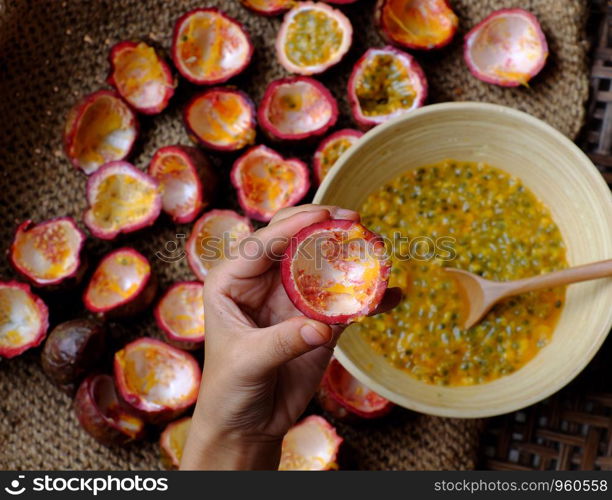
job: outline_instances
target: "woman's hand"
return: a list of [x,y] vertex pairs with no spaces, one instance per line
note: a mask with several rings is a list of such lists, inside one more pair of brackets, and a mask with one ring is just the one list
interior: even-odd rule
[[[267,226],[255,232],[243,246],[241,255],[223,262],[211,270],[207,277],[204,289],[206,352],[202,383],[181,465],[182,469],[274,469],[278,467],[283,436],[303,412],[316,391],[342,329],[306,318],[291,303],[281,283],[278,261],[272,257],[282,255],[291,237],[304,227],[330,218],[359,220],[358,213],[336,207],[305,205],[280,211]],[[399,289],[389,289],[377,313],[396,306],[400,296]]]

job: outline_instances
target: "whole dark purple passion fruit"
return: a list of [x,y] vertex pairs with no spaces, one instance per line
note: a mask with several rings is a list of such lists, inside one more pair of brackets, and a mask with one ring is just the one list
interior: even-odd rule
[[43,370],[53,383],[69,394],[73,393],[81,379],[96,367],[105,349],[106,341],[105,331],[101,323],[91,319],[83,318],[64,322],[56,326],[48,336],[41,354],[41,362]]

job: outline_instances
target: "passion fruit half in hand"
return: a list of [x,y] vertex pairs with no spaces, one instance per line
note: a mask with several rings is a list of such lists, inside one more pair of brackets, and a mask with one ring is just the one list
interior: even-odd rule
[[336,359],[332,358],[324,375],[317,395],[317,399],[322,408],[338,419],[348,419],[352,416],[368,419],[376,418],[386,415],[393,407],[392,403],[365,386],[350,374]]
[[116,250],[107,255],[102,259],[94,273],[84,293],[83,300],[85,306],[89,311],[110,317],[126,317],[138,314],[148,307],[153,300],[157,289],[157,283],[151,271],[151,267],[147,259],[133,248],[125,247]]
[[105,349],[105,331],[100,323],[91,319],[84,318],[67,321],[58,325],[49,333],[41,355],[41,363],[44,372],[55,384],[67,393],[72,394],[79,381],[98,364]]
[[408,54],[390,46],[380,48],[369,48],[353,68],[348,85],[348,94],[354,120],[361,127],[366,129],[422,106],[427,98],[427,83],[424,72],[414,58]]
[[255,107],[252,101],[244,92],[234,89],[217,87],[209,89],[195,96],[187,105],[184,112],[184,121],[192,139],[206,148],[219,151],[236,151],[254,142],[256,133]]
[[297,141],[322,135],[337,122],[338,114],[337,102],[330,92],[323,84],[309,77],[281,78],[272,82],[267,87],[258,110],[258,122],[266,134],[273,139],[281,141]]
[[85,267],[82,263],[80,257],[83,244],[86,238],[73,219],[69,217],[62,217],[43,222],[35,225],[29,220],[22,223],[18,228],[10,249],[10,259],[12,264],[18,272],[28,279],[34,286],[41,287],[57,285],[68,280],[74,280],[75,284],[82,278]]
[[172,47],[172,57],[175,65],[181,75],[193,83],[203,85],[212,85],[222,83],[242,72],[249,65],[253,52],[253,46],[247,33],[240,23],[216,8],[198,8],[188,12],[178,19],[174,27]]
[[296,4],[296,0],[240,0],[242,5],[243,5],[254,13],[265,16],[276,16],[282,14],[291,8]]
[[379,31],[383,38],[389,43],[412,49],[429,50],[443,47],[450,43],[458,27],[458,19],[446,0],[378,0],[376,8],[376,19]]
[[311,415],[303,420],[288,431],[283,440],[279,470],[330,470],[339,468],[336,461],[339,448],[343,440],[337,433],[335,428],[321,416]]
[[163,147],[157,150],[150,163],[148,171],[149,175],[158,182],[161,193],[162,209],[177,223],[187,223],[193,221],[201,211],[209,205],[214,198],[217,182],[216,175],[207,157],[195,147],[175,145]]
[[161,434],[160,439],[161,461],[165,468],[170,470],[179,468],[188,434],[191,425],[192,417],[185,417],[167,425],[165,429]]
[[359,223],[348,220],[327,220],[304,228],[292,238],[281,263],[281,272],[282,282],[288,296],[298,310],[308,317],[329,324],[348,324],[372,313],[380,303],[387,287],[391,267],[382,238],[369,230]]
[[340,11],[324,3],[306,2],[298,2],[285,16],[276,40],[276,51],[279,62],[288,72],[304,75],[309,75],[321,73],[339,62],[349,49],[352,41],[352,26],[348,18]]
[[192,350],[203,346],[205,335],[203,291],[203,286],[201,282],[192,281],[176,283],[168,289],[158,303],[154,311],[157,324],[163,331],[167,340],[170,344],[183,349]]
[[161,193],[157,181],[128,162],[121,161],[106,164],[87,180],[87,199],[89,207],[84,216],[84,221],[92,234],[101,239],[112,239],[121,233],[129,233],[153,224],[159,215],[162,207]]
[[306,194],[310,188],[309,173],[308,167],[301,161],[295,158],[285,159],[277,152],[265,146],[261,145],[252,148],[235,161],[231,173],[231,181],[237,191],[239,203],[247,215],[253,219],[266,222],[271,220],[277,210],[297,204]]
[[114,365],[114,376],[118,391],[124,401],[137,410],[149,421],[155,423],[168,422],[179,415],[196,402],[201,378],[201,370],[195,358],[186,352],[155,339],[144,337],[131,342],[115,354]]
[[110,75],[107,80],[109,84],[114,86],[122,98],[136,111],[145,114],[157,114],[166,108],[170,99],[173,95],[176,84],[169,66],[154,48],[143,42],[124,41],[115,45],[110,51],[109,60],[111,67]]
[[351,129],[344,129],[333,133],[321,142],[315,152],[313,158],[313,170],[318,184],[320,184],[328,172],[340,157],[346,151],[364,134],[360,131]]
[[189,265],[199,280],[204,281],[209,270],[226,259],[236,255],[240,241],[254,231],[249,219],[231,210],[213,210],[206,213],[194,224],[192,232],[186,244],[186,252]]
[[125,159],[131,151],[138,132],[138,125],[134,113],[115,91],[102,90],[87,96],[81,101],[69,112],[64,132],[64,146],[66,154],[73,165],[89,175],[95,172],[104,164]]
[[548,55],[548,47],[546,38],[536,17],[529,12],[522,9],[503,9],[494,12],[469,31],[465,37],[464,46],[464,58],[472,74],[482,81],[505,87],[512,87],[527,84],[530,79],[539,73],[544,66]]
[[145,423],[141,418],[123,404],[119,399],[111,376],[104,374],[97,374],[88,377],[81,383],[75,397],[74,404],[75,413],[80,424],[84,430],[99,442],[107,446],[116,445],[122,445],[141,438],[145,435]]
[[44,339],[48,329],[48,309],[44,302],[36,295],[32,293],[28,285],[14,281],[0,282],[0,358],[12,358],[31,348],[38,346]]

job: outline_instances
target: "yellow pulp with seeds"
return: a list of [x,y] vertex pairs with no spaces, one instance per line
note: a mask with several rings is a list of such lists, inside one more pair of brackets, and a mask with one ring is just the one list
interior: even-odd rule
[[485,164],[447,160],[440,163],[407,172],[373,192],[361,207],[362,219],[366,226],[394,241],[390,286],[401,286],[404,296],[399,306],[387,314],[367,318],[355,327],[371,346],[396,367],[427,383],[446,385],[471,385],[490,381],[517,370],[535,356],[551,339],[565,296],[564,287],[523,294],[501,302],[477,325],[468,330],[462,328],[462,303],[457,285],[444,271],[445,267],[460,268],[493,280],[506,281],[553,271],[567,266],[565,247],[561,235],[548,210],[517,178]]
[[344,34],[337,20],[326,13],[316,9],[304,9],[296,14],[288,28],[285,50],[287,58],[294,64],[300,66],[311,66],[324,63],[333,58],[342,47]]
[[412,84],[410,73],[406,67],[396,55],[378,53],[374,55],[364,63],[364,67],[356,84],[355,91],[363,115],[373,117],[387,115],[401,109],[411,109],[416,97],[416,92]]
[[82,117],[74,140],[71,153],[76,158],[84,165],[98,165],[121,158],[125,155],[125,148],[120,146],[116,139],[119,130],[123,134],[132,136],[134,132],[130,130],[132,126],[126,118],[126,112],[123,108],[123,104],[114,97],[100,97],[87,108]]
[[346,151],[356,142],[357,138],[353,137],[341,137],[329,144],[322,152],[320,159],[320,180],[322,181],[331,168],[345,151]]
[[117,56],[115,63],[115,82],[122,95],[130,101],[144,98],[147,85],[152,83],[165,84],[166,77],[162,63],[154,48],[142,42],[132,48],[122,50]]
[[100,184],[92,208],[97,225],[104,229],[117,229],[141,221],[149,215],[157,194],[157,190],[155,186],[144,182],[132,175],[118,173],[107,176]]

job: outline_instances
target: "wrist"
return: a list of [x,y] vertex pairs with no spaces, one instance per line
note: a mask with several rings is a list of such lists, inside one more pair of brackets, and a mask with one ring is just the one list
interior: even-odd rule
[[280,458],[282,440],[259,436],[248,435],[223,429],[217,429],[201,421],[194,415],[187,443],[186,443],[181,464],[181,469],[190,470],[277,470]]

